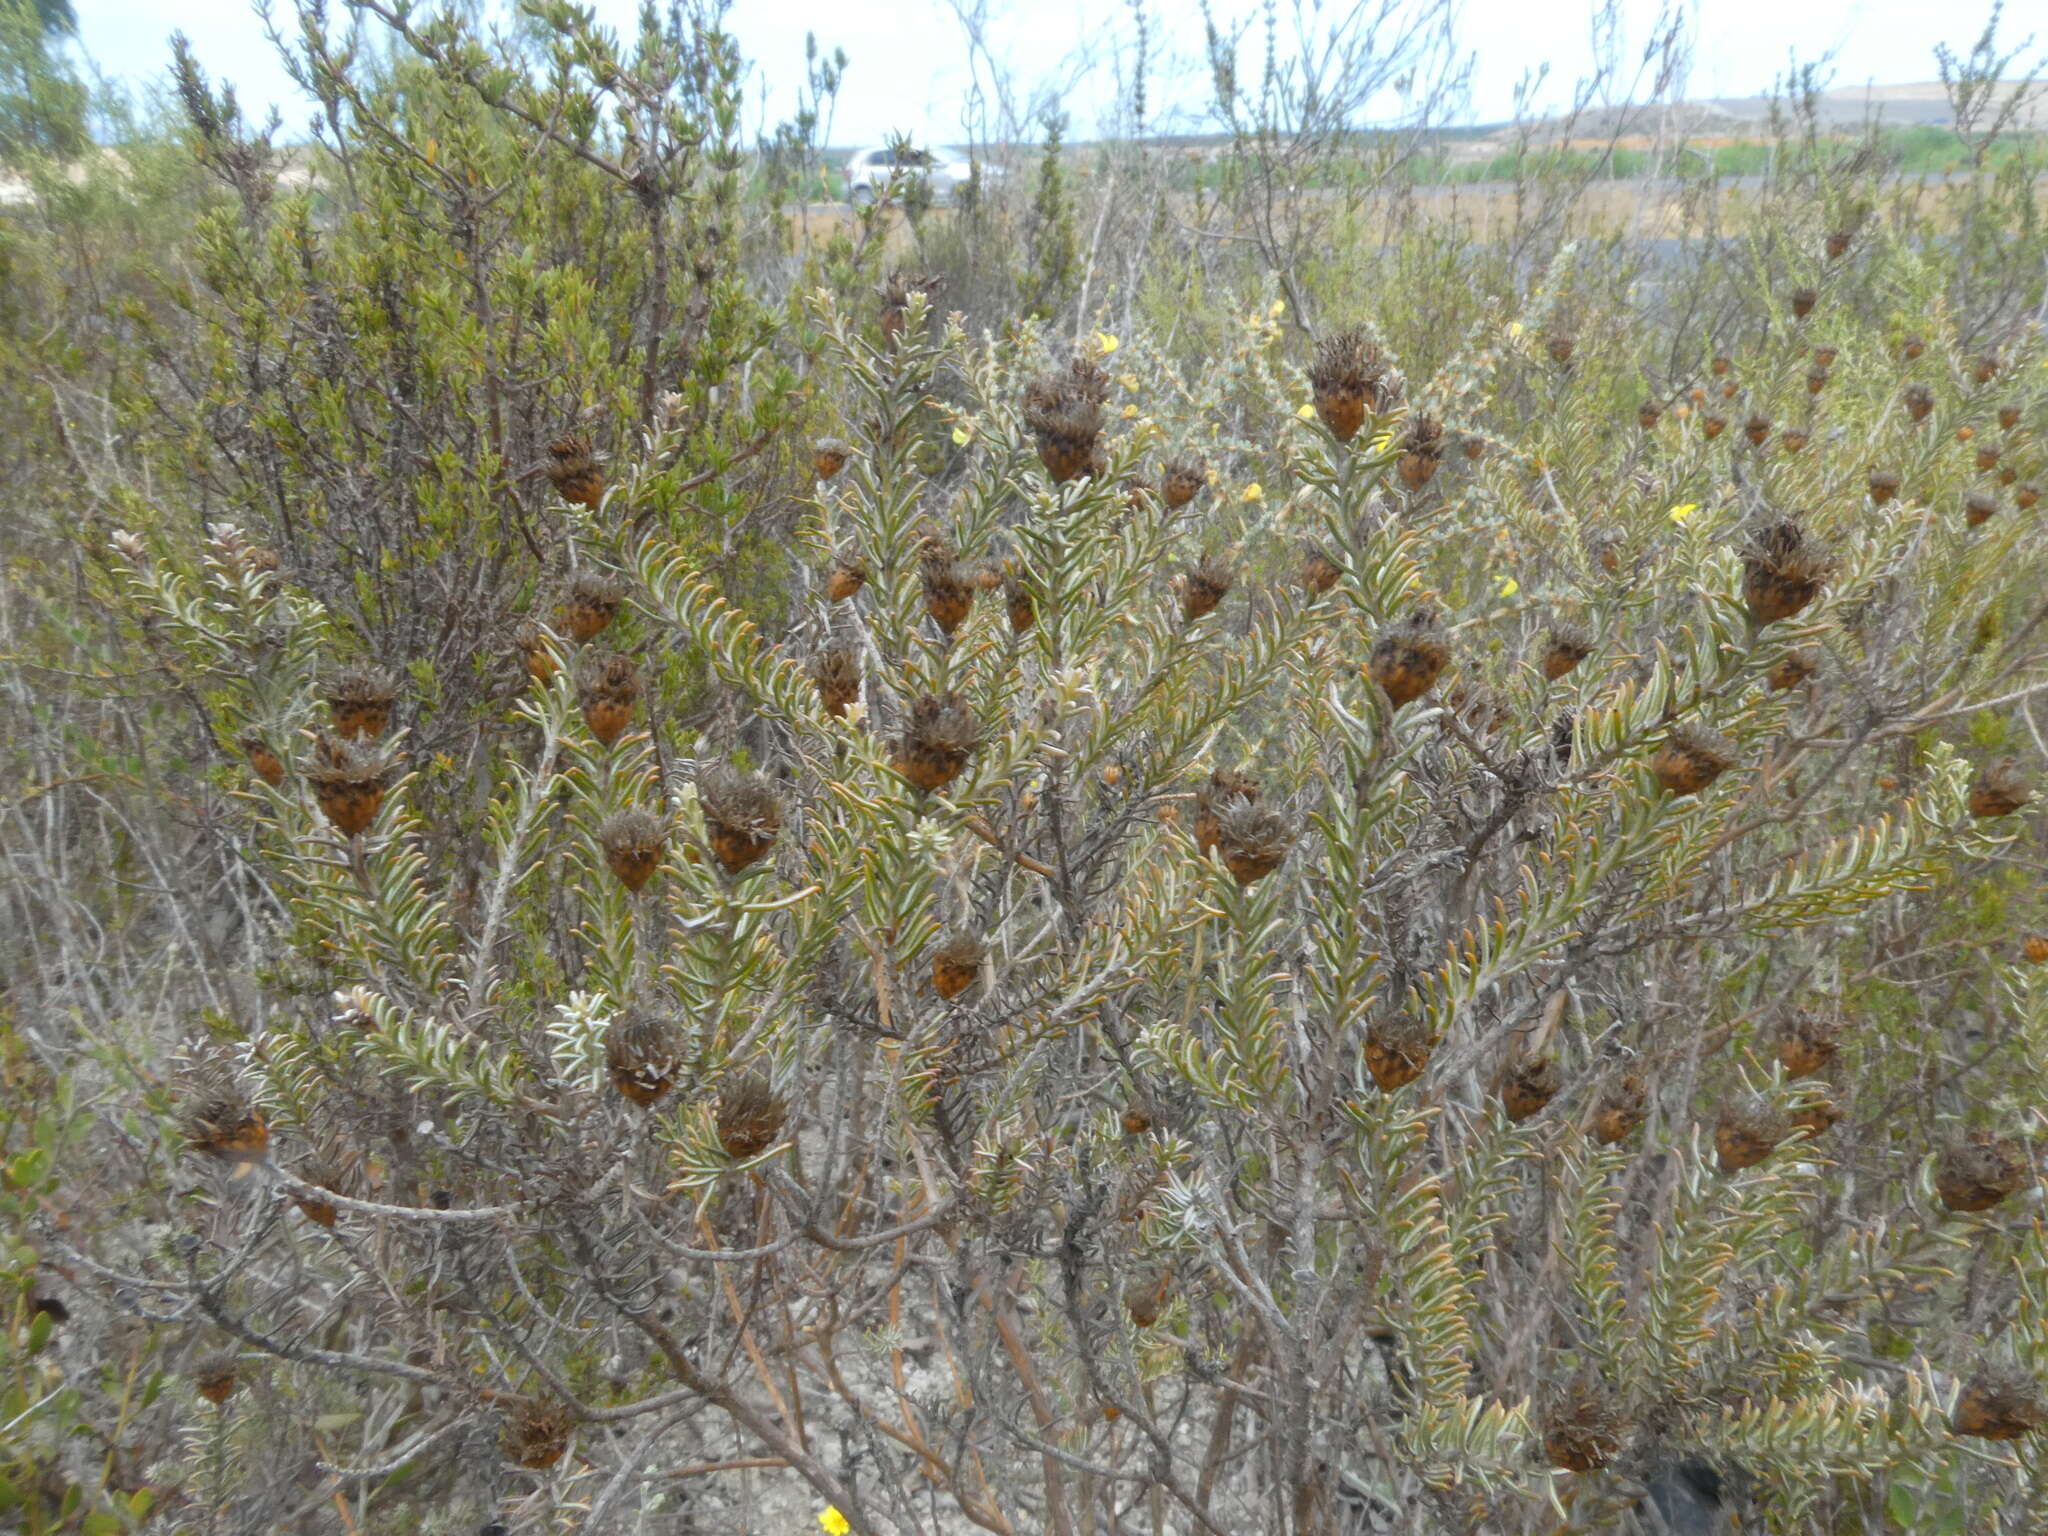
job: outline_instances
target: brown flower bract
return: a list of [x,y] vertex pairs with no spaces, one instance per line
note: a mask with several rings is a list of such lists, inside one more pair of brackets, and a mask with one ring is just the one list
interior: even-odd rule
[[1368,672],[1373,681],[1381,687],[1397,709],[1428,692],[1448,664],[1449,652],[1440,616],[1433,608],[1417,608],[1408,618],[1383,630],[1376,640],[1368,662]]
[[1103,420],[1102,406],[1109,396],[1110,377],[1091,359],[1076,355],[1065,368],[1030,381],[1023,396],[1023,421],[1033,436],[1041,460],[1054,483],[1064,483],[1091,471]]
[[1745,574],[1743,594],[1752,621],[1761,626],[1795,616],[1817,597],[1833,567],[1832,559],[1792,520],[1780,520],[1761,529],[1742,551]]
[[979,727],[964,697],[956,692],[920,696],[912,704],[896,746],[893,766],[899,774],[922,791],[937,792],[956,778],[981,740]]
[[1400,396],[1401,377],[1391,369],[1380,349],[1369,341],[1362,330],[1349,329],[1327,337],[1319,344],[1309,376],[1315,410],[1323,423],[1340,442],[1349,443],[1362,426],[1368,412],[1387,410]]
[[760,774],[741,772],[726,765],[717,765],[701,775],[697,785],[711,849],[728,875],[739,873],[765,856],[772,848],[782,825],[783,807],[772,783]]

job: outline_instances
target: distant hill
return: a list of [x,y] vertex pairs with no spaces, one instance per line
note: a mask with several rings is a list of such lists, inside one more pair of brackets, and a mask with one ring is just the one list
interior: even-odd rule
[[[1572,142],[1679,136],[1696,140],[1740,140],[1760,137],[1768,132],[1772,100],[1764,95],[1590,109],[1568,124],[1559,117],[1537,125],[1537,138],[1568,136]],[[1891,128],[1948,127],[1954,120],[1946,89],[1939,80],[1833,88],[1819,94],[1815,106],[1822,127],[1847,133],[1872,123]],[[1492,158],[1520,130],[1518,124],[1494,122],[1444,128],[1437,135],[1454,161]],[[2001,87],[2001,99],[2024,94],[2013,127],[2021,132],[2048,132],[2048,80],[2009,83]],[[1207,158],[1228,145],[1229,135],[1221,133],[1155,134],[1152,144],[1181,150],[1192,158]],[[990,146],[990,153],[1005,158],[1031,154],[1036,145]],[[826,149],[826,162],[838,165],[858,146]],[[1071,149],[1087,148],[1086,141],[1068,141]]]
[[[1573,126],[1573,137],[1652,133],[1661,128],[1694,136],[1741,136],[1764,132],[1769,122],[1772,99],[1761,96],[1714,98],[1679,103],[1589,110]],[[1822,126],[1850,131],[1872,122],[1893,127],[1950,126],[1954,119],[1946,88],[1938,81],[1836,88],[1820,93],[1814,106]],[[2013,83],[2001,88],[2001,100],[2023,95],[2014,126],[2025,131],[2048,131],[2048,81]]]

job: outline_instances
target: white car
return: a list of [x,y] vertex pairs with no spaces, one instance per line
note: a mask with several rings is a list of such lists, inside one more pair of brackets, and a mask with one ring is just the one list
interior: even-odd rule
[[[913,184],[923,184],[933,204],[951,204],[959,187],[968,182],[975,168],[967,150],[948,146],[936,153],[907,145],[861,149],[849,157],[845,167],[848,200],[857,208],[899,197]],[[1002,177],[1002,169],[982,162],[978,172],[985,182]]]

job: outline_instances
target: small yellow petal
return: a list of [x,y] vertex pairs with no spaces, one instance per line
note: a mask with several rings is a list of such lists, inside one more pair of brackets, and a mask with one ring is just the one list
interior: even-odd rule
[[1296,414],[1299,419],[1306,421],[1315,420],[1316,412],[1313,404],[1304,402],[1298,409]]
[[1138,407],[1134,404],[1127,404],[1121,409],[1121,414],[1124,419],[1134,419],[1139,415]]
[[1514,321],[1507,326],[1507,333],[1512,338],[1518,338],[1524,334],[1525,328],[1520,321]]
[[1278,318],[1285,314],[1286,306],[1284,300],[1276,299],[1270,307],[1269,316],[1273,318]]
[[1128,391],[1135,393],[1140,389],[1140,382],[1135,374],[1127,371],[1118,376],[1118,383]]
[[850,1530],[850,1525],[846,1517],[833,1506],[829,1506],[817,1516],[818,1522],[830,1536],[845,1536]]
[[1698,510],[1698,504],[1683,504],[1673,506],[1668,513],[1669,519],[1675,524],[1683,524],[1689,516]]
[[1119,340],[1115,335],[1105,332],[1096,332],[1095,338],[1099,351],[1102,355],[1107,355],[1116,351],[1120,344]]
[[1514,578],[1510,577],[1503,581],[1499,590],[1500,596],[1505,598],[1512,597],[1519,591],[1519,584]]
[[956,445],[965,446],[970,440],[970,435],[965,429],[957,427],[951,432],[952,440]]
[[1258,482],[1253,482],[1245,487],[1241,494],[1241,500],[1248,503],[1262,500],[1264,494],[1262,486]]

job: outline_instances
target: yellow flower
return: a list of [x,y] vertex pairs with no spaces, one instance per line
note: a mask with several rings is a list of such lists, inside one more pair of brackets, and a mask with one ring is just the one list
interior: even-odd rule
[[1519,583],[1512,577],[1508,577],[1502,584],[1499,590],[1500,596],[1504,598],[1511,598],[1519,592]]
[[970,435],[964,428],[956,427],[951,433],[953,443],[964,447],[970,440]]
[[1262,501],[1264,493],[1262,487],[1258,482],[1253,482],[1245,487],[1241,493],[1240,500],[1247,503]]
[[851,1528],[847,1518],[834,1506],[829,1506],[816,1517],[819,1523],[830,1536],[845,1536]]
[[1105,356],[1116,351],[1120,344],[1119,339],[1113,334],[1098,331],[1095,335],[1095,340],[1100,354]]
[[1296,413],[1298,418],[1305,421],[1313,421],[1316,417],[1316,412],[1312,403],[1305,402],[1298,409]]
[[1130,372],[1123,372],[1118,377],[1119,384],[1128,391],[1135,393],[1140,389],[1140,383],[1136,375]]
[[1121,414],[1124,419],[1134,419],[1139,415],[1138,407],[1134,404],[1126,404],[1122,409]]
[[1269,316],[1276,319],[1284,315],[1286,307],[1284,300],[1276,299],[1270,307]]
[[1668,513],[1669,519],[1675,524],[1683,524],[1698,508],[1698,504],[1682,504],[1673,506]]
[[1507,333],[1511,338],[1518,338],[1524,334],[1525,328],[1521,322],[1515,321],[1508,324]]

